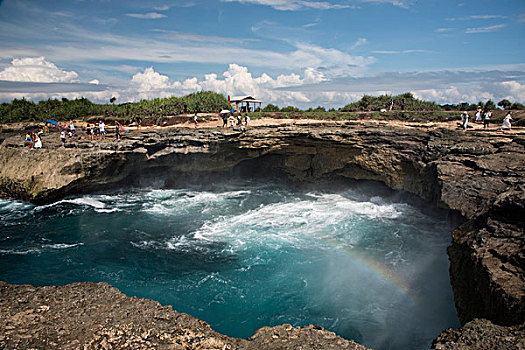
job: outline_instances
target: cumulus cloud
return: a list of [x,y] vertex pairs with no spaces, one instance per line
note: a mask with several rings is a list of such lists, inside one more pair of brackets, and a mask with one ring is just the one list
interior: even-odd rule
[[[374,75],[348,76],[332,76],[333,71],[329,70],[329,75],[322,69],[310,67],[305,68],[299,73],[282,74],[275,76],[265,73],[256,76],[245,66],[233,63],[222,73],[210,73],[201,77],[192,77],[182,80],[170,81],[169,77],[149,67],[132,75],[128,83],[115,87],[100,84],[96,78],[87,83],[71,82],[64,78],[67,74],[51,82],[17,81],[0,81],[0,99],[5,100],[24,97],[36,100],[40,99],[65,97],[70,99],[85,97],[96,102],[107,102],[110,97],[115,96],[122,102],[173,96],[179,96],[202,90],[213,91],[227,95],[251,95],[263,101],[281,106],[292,105],[302,108],[319,106],[332,107],[341,107],[348,103],[359,99],[365,94],[377,95],[382,94],[396,94],[409,91],[419,98],[440,103],[474,102],[491,99],[496,102],[504,98],[521,103],[525,102],[525,72],[520,65],[506,70],[462,71],[411,72],[393,72]],[[50,70],[63,72],[53,64],[42,59],[36,66],[55,67]],[[23,65],[17,62],[8,67]],[[21,62],[33,62],[21,58]]]
[[502,82],[496,82],[480,84],[463,84],[443,89],[429,89],[417,90],[411,91],[415,96],[422,99],[434,101],[441,104],[448,103],[452,103],[465,102],[474,103],[478,101],[485,101],[490,99],[497,102],[503,99],[507,99],[511,101],[525,101],[525,84],[515,81],[506,81]]
[[499,83],[499,86],[503,89],[502,94],[503,98],[514,101],[525,101],[525,84],[522,84],[516,81],[507,81]]
[[145,69],[143,73],[138,73],[133,76],[131,82],[136,88],[136,90],[141,91],[152,91],[165,89],[169,88],[169,78],[154,71],[153,66]]
[[31,82],[73,82],[77,81],[78,75],[75,71],[66,71],[59,68],[54,64],[46,60],[45,57],[29,57],[25,58],[14,58],[9,66],[0,71],[0,80],[10,81]]
[[282,74],[274,78],[265,73],[255,77],[249,72],[248,68],[237,64],[230,64],[227,70],[220,76],[215,73],[206,74],[202,80],[194,77],[179,81],[170,82],[168,77],[157,72],[151,67],[147,68],[142,72],[135,74],[131,80],[130,88],[123,92],[123,96],[130,100],[135,100],[147,98],[164,97],[175,95],[182,95],[202,90],[213,91],[227,95],[252,95],[269,103],[291,104],[298,105],[311,102],[310,98],[302,92],[276,90],[284,88],[306,84],[315,84],[325,80],[323,73],[311,68],[306,68],[302,76],[294,73],[288,74]]

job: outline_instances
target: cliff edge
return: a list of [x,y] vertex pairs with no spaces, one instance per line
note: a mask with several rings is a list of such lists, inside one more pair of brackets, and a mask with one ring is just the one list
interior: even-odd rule
[[44,149],[29,151],[19,134],[0,133],[0,191],[5,195],[41,203],[49,202],[66,196],[132,185],[139,186],[149,178],[161,179],[167,187],[188,183],[191,179],[236,173],[248,175],[262,174],[283,176],[296,184],[338,179],[360,179],[381,181],[393,189],[410,192],[440,207],[459,213],[466,221],[453,232],[453,241],[448,251],[451,264],[450,273],[458,315],[463,325],[477,318],[485,318],[498,325],[511,326],[525,322],[524,239],[524,211],[525,137],[522,133],[504,134],[499,131],[465,131],[436,128],[405,128],[366,124],[358,122],[334,123],[320,122],[300,125],[264,126],[247,129],[157,129],[131,133],[123,140],[88,141],[82,140],[68,141],[65,147],[60,147],[55,133],[43,137]]

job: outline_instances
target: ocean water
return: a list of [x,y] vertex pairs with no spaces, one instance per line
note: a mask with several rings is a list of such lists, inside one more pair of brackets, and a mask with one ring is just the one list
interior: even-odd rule
[[404,200],[399,194],[354,184],[342,191],[298,190],[275,184],[249,182],[212,188],[158,189],[138,189],[112,193],[81,196],[42,206],[11,200],[0,200],[0,281],[38,285],[60,285],[81,281],[106,281],[129,295],[150,298],[206,321],[217,331],[230,336],[248,338],[260,327],[289,323],[295,326],[318,323],[344,337],[378,349],[426,349],[443,328],[458,326],[449,279],[446,251],[452,227],[441,214]]

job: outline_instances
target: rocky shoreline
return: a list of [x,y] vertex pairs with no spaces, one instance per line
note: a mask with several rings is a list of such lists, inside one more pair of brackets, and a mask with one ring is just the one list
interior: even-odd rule
[[[311,183],[349,179],[381,181],[392,189],[410,192],[433,204],[460,214],[466,221],[453,232],[453,241],[448,250],[451,265],[450,272],[456,307],[466,333],[481,332],[478,338],[483,340],[483,329],[498,329],[497,335],[506,330],[523,344],[525,315],[524,246],[525,188],[525,133],[502,134],[498,131],[464,131],[441,128],[402,128],[381,124],[372,125],[361,122],[332,123],[319,122],[299,125],[267,125],[245,130],[213,128],[202,129],[176,128],[146,130],[129,133],[119,142],[113,140],[99,141],[77,140],[68,142],[65,148],[60,147],[57,134],[43,136],[44,149],[29,151],[19,133],[4,130],[0,135],[0,192],[7,196],[29,200],[35,203],[46,203],[70,195],[100,191],[123,186],[139,186],[151,178],[160,179],[169,187],[199,179],[236,174],[251,176],[263,173],[269,176],[282,176],[294,183]],[[454,331],[446,331],[435,340],[434,348],[445,348],[461,337]],[[3,284],[2,289],[17,288]],[[348,344],[340,344],[340,348],[348,348]]]
[[287,325],[261,328],[248,340],[227,337],[213,331],[208,324],[185,314],[176,312],[169,306],[162,306],[157,302],[152,300],[128,297],[115,288],[106,283],[76,283],[58,287],[33,287],[29,285],[11,285],[0,281],[0,349],[47,349],[51,348],[70,349],[216,349],[237,349],[241,350],[270,349],[339,349],[366,350],[364,346],[342,338],[318,326],[294,327]]

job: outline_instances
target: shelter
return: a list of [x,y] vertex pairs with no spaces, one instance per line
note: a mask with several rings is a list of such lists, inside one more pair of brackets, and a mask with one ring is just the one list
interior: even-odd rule
[[[232,106],[234,106],[235,111],[238,112],[251,112],[256,110],[257,106],[258,103],[260,109],[263,101],[258,100],[251,96],[235,96],[230,98],[230,102]],[[251,103],[253,107],[250,106]]]

